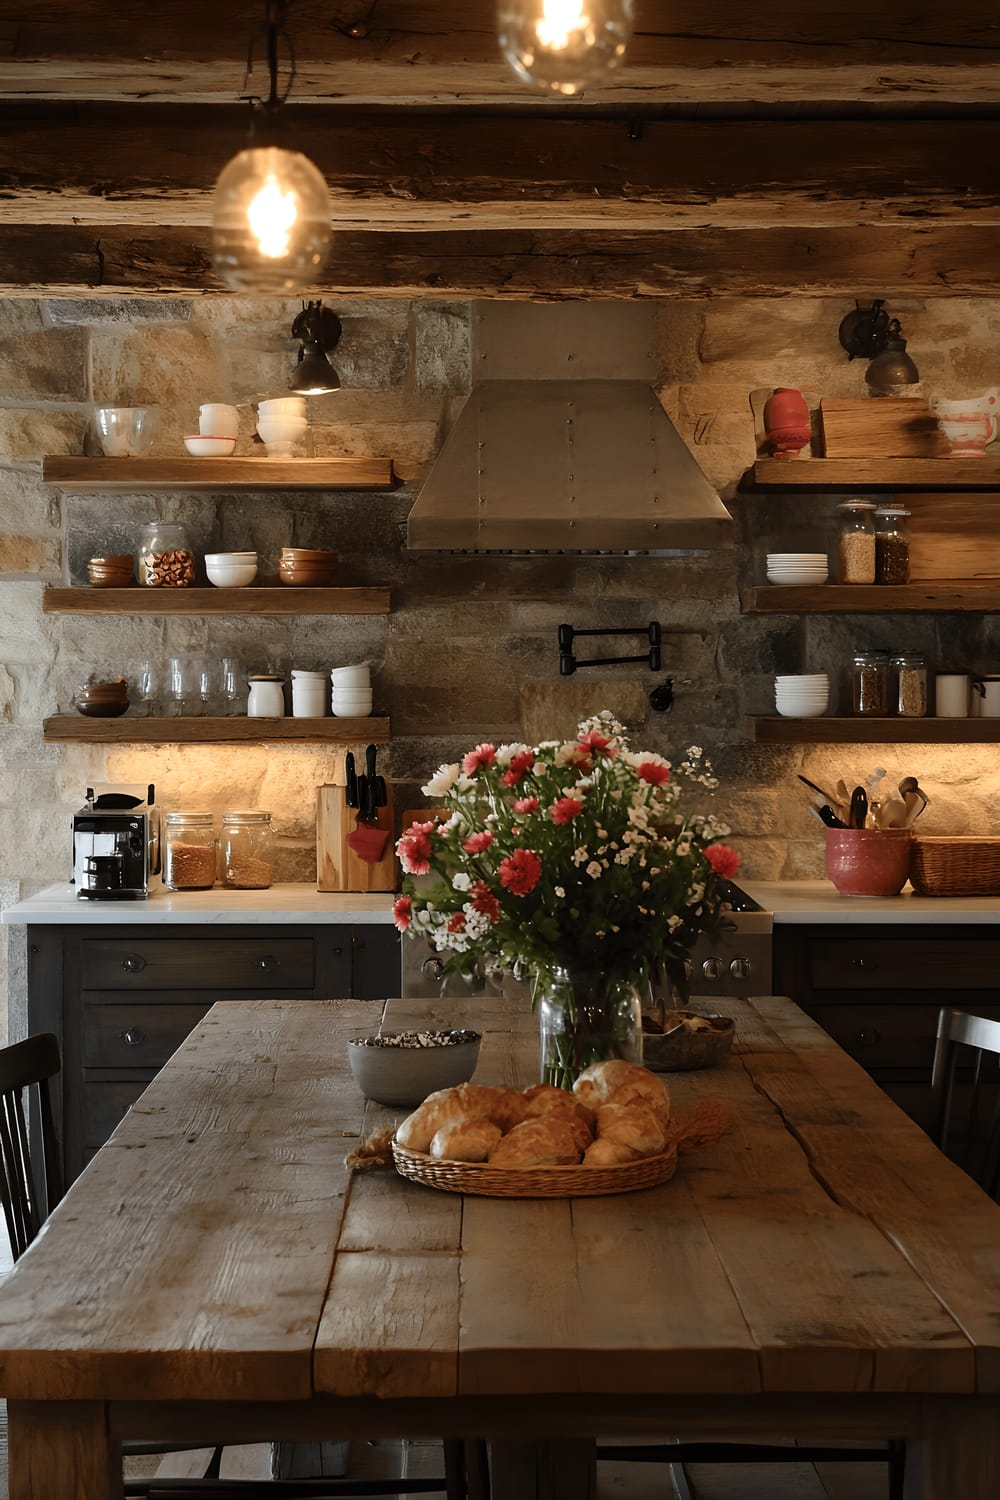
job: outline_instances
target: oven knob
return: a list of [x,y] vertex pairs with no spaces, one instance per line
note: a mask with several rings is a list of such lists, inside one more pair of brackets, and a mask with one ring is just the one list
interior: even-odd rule
[[730,962],[729,969],[730,975],[734,978],[740,980],[745,980],[750,978],[752,968],[750,959],[746,957],[737,957]]
[[420,969],[421,974],[426,980],[437,981],[444,977],[444,963],[438,956],[430,956],[422,962]]
[[724,963],[722,959],[716,956],[704,960],[701,966],[701,972],[703,977],[708,980],[712,980],[716,981],[722,979],[724,972]]

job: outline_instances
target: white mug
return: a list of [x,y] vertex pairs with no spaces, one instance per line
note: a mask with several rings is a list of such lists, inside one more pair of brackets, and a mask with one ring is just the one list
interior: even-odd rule
[[238,410],[235,406],[219,403],[205,403],[199,407],[199,429],[201,436],[234,437],[238,436],[239,426]]
[[1000,718],[1000,676],[986,676],[972,680],[974,715],[983,718]]
[[938,674],[935,678],[935,717],[962,718],[969,716],[969,700],[970,680],[967,674]]

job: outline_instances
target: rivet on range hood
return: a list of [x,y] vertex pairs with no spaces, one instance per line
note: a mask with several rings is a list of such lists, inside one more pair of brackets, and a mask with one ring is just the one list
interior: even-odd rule
[[734,546],[733,519],[674,427],[649,383],[641,380],[611,379],[578,380],[498,379],[476,383],[417,498],[407,525],[410,549],[481,552],[637,552],[714,549]]

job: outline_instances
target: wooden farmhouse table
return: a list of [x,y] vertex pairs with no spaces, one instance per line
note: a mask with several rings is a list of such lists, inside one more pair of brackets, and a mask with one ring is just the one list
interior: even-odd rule
[[[908,1439],[907,1495],[928,1500],[995,1500],[1000,1493],[1000,1209],[948,1162],[827,1035],[784,998],[721,1002],[736,1016],[737,1044],[724,1067],[670,1078],[676,1116],[707,1095],[730,1100],[736,1121],[726,1137],[683,1161],[670,1183],[627,1195],[548,1201],[463,1197],[408,1182],[391,1172],[349,1173],[342,1160],[357,1138],[394,1117],[362,1100],[349,1075],[345,1040],[373,1028],[375,1005],[357,1002],[217,1004],[138,1101],[0,1290],[0,1392],[10,1400],[10,1500],[104,1500],[121,1495],[119,1443],[123,1437],[243,1441],[394,1436],[485,1436],[504,1448],[603,1437]],[[535,1020],[502,1000],[483,1001],[480,1081],[530,1083],[536,1072]],[[390,1001],[392,1023],[420,1021],[418,1004]],[[554,1469],[530,1493],[565,1493]],[[528,1490],[499,1476],[497,1489],[522,1500]]]

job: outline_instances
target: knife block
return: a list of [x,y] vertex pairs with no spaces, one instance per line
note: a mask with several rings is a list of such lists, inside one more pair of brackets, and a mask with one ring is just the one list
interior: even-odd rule
[[378,827],[389,833],[384,853],[378,862],[371,863],[362,859],[349,847],[347,840],[357,826],[357,809],[347,807],[345,786],[325,784],[317,787],[317,890],[321,892],[388,892],[394,890],[396,882],[396,861],[393,832],[393,803],[391,787],[387,787],[387,805],[377,810]]

